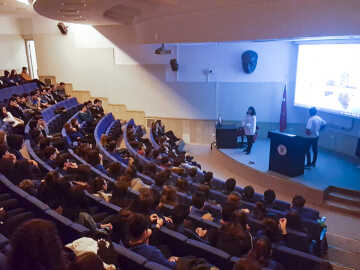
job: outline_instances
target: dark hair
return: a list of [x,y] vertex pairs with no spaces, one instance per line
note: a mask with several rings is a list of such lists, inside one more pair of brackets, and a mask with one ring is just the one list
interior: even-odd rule
[[209,183],[213,178],[213,173],[211,172],[205,172],[204,177],[204,181],[202,182],[206,183]]
[[102,190],[105,183],[105,180],[101,177],[96,177],[93,182],[92,185],[92,193],[95,193]]
[[267,213],[265,206],[262,202],[256,202],[256,205],[254,209],[252,215],[253,213],[253,215],[256,219],[261,220],[266,216],[266,211]]
[[24,141],[24,137],[21,135],[14,134],[10,134],[6,137],[7,143],[10,149],[13,149],[19,151],[22,147]]
[[312,116],[316,115],[317,114],[317,110],[316,107],[311,107],[309,110],[309,114]]
[[269,238],[265,236],[261,236],[261,237],[257,239],[253,248],[249,253],[248,255],[249,259],[259,262],[264,267],[268,266],[268,263],[270,259],[271,253],[271,242]]
[[90,165],[95,166],[99,164],[100,163],[100,159],[99,152],[97,150],[93,149],[89,151],[86,156],[86,160]]
[[148,218],[144,215],[135,213],[131,218],[129,224],[129,229],[130,239],[133,240],[139,240],[147,229],[148,229],[150,225],[149,222]]
[[105,269],[102,261],[98,255],[92,252],[86,252],[82,254],[75,257],[77,258],[69,265],[68,270],[103,270]]
[[130,210],[131,210],[138,213],[146,214],[146,215],[150,213],[153,209],[154,203],[154,197],[153,193],[150,189],[146,188],[141,188],[139,191],[139,195],[133,202],[130,208]]
[[238,206],[239,203],[241,199],[241,197],[239,193],[235,191],[236,192],[231,192],[227,197],[227,202],[235,205]]
[[11,240],[11,246],[10,253],[8,257],[8,264],[9,270],[41,269],[65,270],[66,268],[63,251],[63,246],[57,232],[55,225],[48,221],[40,219],[32,219],[19,226],[13,234]]
[[264,200],[265,204],[272,204],[275,199],[276,199],[276,195],[274,191],[271,189],[267,189],[264,193]]
[[228,178],[225,182],[225,189],[227,192],[231,192],[235,189],[236,185],[236,180],[233,178]]
[[156,186],[162,187],[165,183],[167,180],[167,179],[162,172],[158,172],[155,176],[154,178]]
[[128,190],[129,186],[129,182],[127,181],[116,181],[113,186],[112,193],[111,202],[118,205],[123,198],[126,197]]
[[251,115],[253,116],[256,115],[256,111],[254,107],[252,106],[251,105],[248,109],[248,111],[251,110],[250,116]]
[[206,200],[205,199],[204,195],[200,193],[197,192],[197,193],[192,196],[192,205],[197,208],[199,209],[203,208]]
[[240,258],[235,264],[233,270],[261,270],[262,268],[258,261],[251,260],[248,258]]
[[293,198],[292,203],[292,207],[298,209],[299,209],[303,208],[306,202],[306,200],[300,195],[295,195]]
[[287,221],[287,227],[291,228],[298,231],[302,231],[303,227],[302,226],[301,216],[299,214],[297,210],[292,209],[287,213],[286,217]]
[[190,210],[188,206],[182,204],[178,204],[180,205],[175,206],[172,212],[172,216],[171,216],[173,221],[175,225],[178,225],[182,224],[189,214]]
[[188,190],[189,184],[187,180],[183,178],[178,178],[176,183],[176,187],[177,187],[179,192],[183,192],[186,193]]
[[116,178],[122,174],[123,170],[123,168],[119,162],[112,162],[108,165],[107,170],[110,176],[113,176],[111,177]]
[[209,186],[204,184],[200,184],[197,190],[197,192],[203,194],[203,195],[207,201],[208,197],[209,199],[210,188]]
[[102,101],[100,99],[96,98],[93,103],[96,104],[94,103],[99,103],[100,102],[101,104]]
[[52,146],[48,146],[44,149],[44,153],[43,156],[47,159],[48,159],[56,152],[56,148]]
[[242,195],[244,200],[251,201],[253,198],[255,192],[253,187],[249,185],[247,186],[243,189]]
[[272,242],[276,242],[278,241],[279,229],[278,223],[275,219],[271,218],[265,218],[262,223],[263,225],[263,235],[267,236]]
[[226,222],[229,222],[233,220],[233,215],[235,211],[236,209],[237,211],[237,206],[235,204],[226,202],[223,206],[222,211],[222,220]]
[[195,167],[191,167],[188,171],[188,175],[193,178],[194,177],[197,175],[197,168]]
[[31,130],[37,127],[38,120],[37,122],[37,120],[32,120],[29,122],[29,126]]
[[174,207],[177,203],[177,197],[176,190],[173,186],[165,185],[163,188],[161,195],[160,202],[166,204],[173,205]]

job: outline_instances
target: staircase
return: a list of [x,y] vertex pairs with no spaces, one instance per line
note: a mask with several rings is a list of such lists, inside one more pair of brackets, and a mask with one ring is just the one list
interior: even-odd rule
[[360,192],[358,191],[350,190],[332,186],[329,186],[324,192],[324,206],[333,210],[339,211],[346,214],[355,216],[360,217]]

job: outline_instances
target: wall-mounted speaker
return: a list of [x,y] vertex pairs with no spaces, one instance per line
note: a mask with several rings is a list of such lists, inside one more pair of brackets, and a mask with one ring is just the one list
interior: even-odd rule
[[178,64],[176,59],[175,58],[170,60],[170,64],[172,71],[178,71],[179,67],[179,64]]
[[60,21],[57,25],[58,28],[61,33],[61,34],[66,35],[68,31],[68,27],[66,26],[65,25],[65,24],[61,22]]

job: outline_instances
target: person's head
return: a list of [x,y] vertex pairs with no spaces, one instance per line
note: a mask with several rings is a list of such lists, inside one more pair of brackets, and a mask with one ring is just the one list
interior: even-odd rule
[[309,110],[310,117],[311,116],[315,116],[317,114],[317,110],[316,107],[311,107]]
[[261,202],[256,202],[256,205],[254,211],[253,209],[253,214],[257,219],[262,220],[266,215],[266,210],[265,205]]
[[255,108],[252,106],[250,106],[247,111],[247,114],[253,116],[257,115],[256,114]]
[[183,178],[178,178],[176,184],[177,189],[178,187],[178,191],[183,192],[187,193],[186,192],[188,191],[188,187],[189,185],[187,180]]
[[164,204],[167,204],[175,206],[177,203],[177,197],[176,190],[173,186],[165,185],[163,188],[161,195],[160,202]]
[[241,258],[235,263],[234,268],[234,270],[261,270],[262,268],[262,267],[259,262],[252,260],[251,260],[248,258]]
[[10,134],[7,137],[7,143],[10,149],[13,149],[18,151],[22,148],[24,141],[24,137],[22,135]]
[[189,214],[190,210],[188,206],[181,204],[175,206],[173,212],[172,210],[172,215],[171,217],[175,225],[179,225],[182,224]]
[[234,191],[236,184],[236,180],[233,178],[228,178],[225,182],[225,189],[227,192],[231,192]]
[[13,77],[17,75],[17,73],[15,69],[12,69],[11,72],[10,76]]
[[213,177],[213,173],[211,172],[205,172],[204,176],[204,180],[203,182],[204,184],[208,184],[212,181]]
[[8,257],[8,266],[10,270],[41,269],[48,269],[65,270],[66,268],[63,251],[63,245],[58,235],[58,233],[54,224],[48,221],[40,219],[32,219],[20,225],[13,234],[11,238],[11,246],[10,253]]
[[155,185],[159,187],[161,187],[166,183],[167,179],[161,172],[160,172],[156,174],[154,178],[155,182]]
[[27,69],[28,71],[27,67],[23,66],[25,67],[22,67],[22,71],[23,73],[27,73]]
[[243,189],[243,193],[242,194],[244,199],[248,201],[251,201],[253,198],[255,192],[253,187],[249,185],[247,186]]
[[9,100],[9,105],[12,106],[16,106],[17,104],[17,102],[16,97],[11,97]]
[[263,229],[264,233],[268,238],[272,239],[276,239],[279,232],[279,226],[277,221],[273,218],[267,217],[269,218],[265,218],[262,223],[263,225]]
[[80,107],[80,111],[82,112],[86,112],[87,110],[87,106],[85,104],[81,104]]
[[232,203],[228,203],[228,202],[224,204],[222,210],[222,221],[226,223],[227,222],[231,222],[233,219],[234,212],[237,210],[237,206]]
[[46,184],[50,185],[54,185],[59,177],[59,176],[58,172],[54,170],[55,171],[49,171],[46,175],[44,179]]
[[152,233],[150,226],[149,219],[144,215],[135,213],[132,216],[129,223],[129,230],[130,244],[136,244],[143,243],[147,242],[150,237]]
[[95,166],[99,164],[100,164],[100,156],[98,151],[94,149],[91,150],[87,153],[86,158],[87,161],[90,165]]
[[44,150],[46,147],[50,145],[50,139],[45,137],[42,137],[39,141],[39,146],[40,150]]
[[295,195],[293,198],[292,203],[292,207],[296,209],[300,209],[303,208],[306,202],[306,200],[300,195]]
[[112,193],[112,200],[120,200],[126,196],[128,191],[129,186],[129,181],[125,180],[121,180],[123,181],[116,181],[113,186]]
[[119,162],[113,162],[108,165],[107,170],[109,174],[110,175],[114,177],[115,176],[116,176],[115,178],[121,175],[123,171],[123,168]]
[[154,199],[153,192],[148,188],[141,188],[139,191],[139,195],[132,204],[131,206],[131,210],[135,212],[144,214],[148,214],[152,211],[154,204]]
[[7,117],[7,110],[5,106],[1,106],[1,114],[2,118]]
[[28,179],[26,179],[22,180],[19,184],[19,188],[20,188],[26,192],[32,195],[36,195],[35,186],[34,182],[32,180]]
[[71,126],[76,127],[79,125],[78,120],[77,118],[72,118],[70,122],[71,124]]
[[241,197],[239,193],[237,192],[234,192],[230,193],[227,197],[227,202],[235,205],[238,205],[241,199]]
[[197,168],[195,167],[191,167],[188,171],[188,175],[192,178],[196,177],[197,175]]
[[99,106],[103,105],[102,104],[102,101],[99,99],[95,99],[94,101],[94,105]]
[[68,270],[105,270],[104,266],[102,261],[98,255],[92,252],[86,252],[76,256],[75,262],[74,260],[70,265],[69,264]]
[[198,193],[195,193],[192,197],[192,206],[196,207],[198,209],[202,209],[204,206],[206,200],[205,199],[204,195],[200,193],[196,192]]
[[272,204],[276,198],[276,196],[275,192],[271,189],[267,189],[264,193],[264,200],[265,204]]
[[136,169],[133,167],[128,167],[125,172],[125,175],[129,177],[131,179],[135,178],[137,174]]
[[270,260],[271,254],[271,242],[269,238],[265,236],[261,236],[261,237],[257,239],[253,248],[249,253],[248,256],[250,259],[258,262],[264,267],[268,266],[268,261]]
[[8,150],[9,150],[7,145],[6,143],[2,143],[1,145],[0,143],[0,158],[2,158],[5,153],[9,153]]
[[55,147],[51,146],[47,146],[44,150],[44,154],[43,154],[46,159],[55,160],[57,156],[57,149]]
[[93,182],[92,187],[92,192],[95,193],[101,191],[106,191],[107,189],[107,182],[101,177],[96,177]]
[[10,73],[8,70],[4,70],[4,75],[5,77],[9,77]]
[[240,225],[241,225],[244,230],[248,229],[247,228],[248,222],[248,218],[246,213],[239,209],[238,209],[233,212],[233,223]]

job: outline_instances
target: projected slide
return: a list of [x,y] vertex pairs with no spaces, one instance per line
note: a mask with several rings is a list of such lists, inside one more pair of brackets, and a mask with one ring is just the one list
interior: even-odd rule
[[319,45],[299,45],[295,97],[295,106],[310,107],[315,106],[320,110],[360,118],[360,44],[323,44]]

